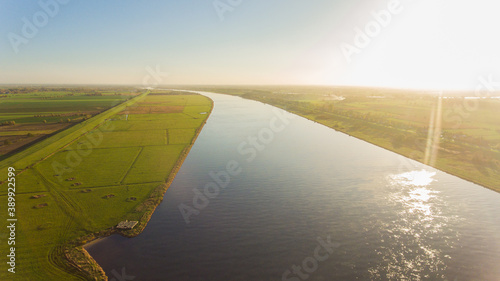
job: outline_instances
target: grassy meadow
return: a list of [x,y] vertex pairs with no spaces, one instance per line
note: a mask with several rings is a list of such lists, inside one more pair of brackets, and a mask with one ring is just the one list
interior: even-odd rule
[[[234,95],[267,103],[284,109],[337,130],[387,149],[496,191],[500,192],[500,124],[497,120],[500,104],[499,93],[489,92],[477,96],[475,92],[457,92],[443,93],[402,90],[344,87],[295,87],[289,86],[257,87],[242,88],[220,87],[204,87],[199,89]],[[497,96],[495,98],[477,98],[477,97]]]
[[[95,238],[117,232],[112,228],[124,219],[141,221],[133,231],[124,231],[123,235],[132,236],[138,234],[145,226],[155,208],[161,201],[162,197],[209,115],[200,113],[211,111],[213,101],[200,95],[192,94],[172,94],[167,91],[140,94],[131,99],[48,138],[0,162],[1,179],[5,180],[7,176],[6,167],[14,167],[16,171],[16,252],[16,280],[101,280],[105,278],[102,271],[81,247],[85,243]],[[0,201],[3,206],[7,206],[7,182],[1,185]],[[92,106],[98,107],[98,102],[79,97],[85,112]],[[7,253],[7,234],[4,229],[0,234],[1,251]],[[10,280],[6,262],[0,266],[0,280]],[[7,214],[6,210],[0,217],[5,221]],[[71,110],[79,110],[76,102]]]
[[73,125],[88,119],[95,115],[108,109],[133,97],[136,93],[125,92],[121,89],[112,92],[90,91],[53,90],[43,91],[34,90],[0,95],[0,161],[30,145],[59,131],[61,131]]

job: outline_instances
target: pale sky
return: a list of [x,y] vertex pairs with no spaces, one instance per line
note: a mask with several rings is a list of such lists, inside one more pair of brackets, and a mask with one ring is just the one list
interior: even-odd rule
[[178,84],[302,84],[377,86],[399,88],[442,89],[474,89],[479,77],[492,75],[500,82],[500,38],[497,30],[500,25],[500,2],[496,0],[459,1],[445,0],[181,0],[110,0],[106,1],[60,0],[0,0],[0,83],[57,84]]

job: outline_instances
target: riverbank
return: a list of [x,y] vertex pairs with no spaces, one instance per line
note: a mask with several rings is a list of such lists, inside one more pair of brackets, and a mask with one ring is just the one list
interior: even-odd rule
[[190,145],[185,148],[177,160],[166,181],[153,190],[149,198],[140,204],[135,211],[141,210],[142,214],[136,226],[130,230],[119,230],[114,227],[110,229],[81,237],[73,242],[73,248],[72,253],[66,256],[68,260],[71,264],[75,265],[90,278],[93,280],[108,280],[103,270],[85,249],[87,247],[111,235],[118,234],[130,238],[138,236],[146,227],[158,205],[160,205],[166,192],[175,178],[177,174],[206,123],[212,111],[214,105],[212,100],[211,105],[205,120],[200,127],[198,127]]
[[[328,121],[316,119],[310,115],[297,111],[287,110],[290,112],[298,115],[327,127],[367,142],[405,157],[432,167],[480,186],[500,193],[500,174],[485,175],[478,171],[474,167],[470,167],[470,163],[459,161],[463,165],[457,165],[457,163],[450,163],[450,159],[439,159],[433,164],[424,161],[425,157],[425,151],[401,148],[396,148],[391,141],[385,138],[376,137],[373,135],[362,132],[353,132],[340,127],[333,128],[328,122]],[[408,162],[401,163],[402,167],[407,169],[412,165]],[[286,109],[277,105],[273,105],[285,109]],[[465,169],[468,165],[469,169]]]
[[[401,91],[378,89],[344,89],[344,95],[338,90],[336,95],[331,95],[331,90],[319,88],[295,89],[295,94],[283,93],[283,89],[276,87],[272,91],[264,87],[254,89],[250,88],[235,89],[227,88],[214,88],[204,89],[258,101],[278,107],[338,131],[370,143],[476,184],[500,193],[500,155],[497,135],[490,133],[495,130],[500,131],[500,126],[492,127],[489,121],[495,113],[494,106],[499,104],[498,100],[483,101],[479,110],[469,113],[468,119],[461,120],[460,127],[455,119],[447,116],[456,107],[459,100],[447,99],[441,101],[443,116],[442,120],[432,122],[432,112],[439,103],[439,98],[431,95]],[[411,165],[407,160],[402,166],[407,167]],[[434,132],[434,126],[440,130]]]
[[[325,126],[372,144],[418,162],[432,167],[480,186],[500,193],[500,174],[495,174],[486,176],[472,167],[469,169],[463,169],[471,164],[469,163],[458,162],[464,165],[457,165],[457,163],[450,163],[451,159],[438,159],[434,164],[424,161],[426,151],[412,150],[401,148],[397,148],[388,140],[384,138],[377,138],[372,135],[368,135],[361,132],[351,132],[347,130],[343,130],[338,128],[333,128],[326,122],[322,122],[322,120],[316,120],[305,114],[298,112],[291,112],[310,120],[314,121]],[[408,162],[401,162],[402,167],[407,169],[411,168],[411,164]]]
[[[24,164],[13,164],[16,171],[25,171],[16,175],[16,208],[18,221],[15,228],[18,233],[19,255],[23,257],[23,262],[16,266],[16,277],[25,280],[79,280],[83,279],[106,280],[104,273],[83,248],[86,242],[117,233],[131,237],[139,234],[145,227],[197,138],[213,107],[213,102],[208,98],[192,93],[176,93],[168,91],[155,91],[146,95],[131,106],[111,109],[104,120],[89,119],[87,123],[94,122],[99,124],[69,139],[67,143],[59,142],[57,151],[48,151],[50,145],[46,148],[47,154],[26,165],[23,157],[19,162]],[[127,232],[115,230],[115,226],[122,220],[139,221],[135,229]],[[0,279],[8,278],[6,269],[0,272]],[[6,243],[0,250],[7,251]]]
[[[265,132],[276,113],[272,106],[231,96],[206,93],[215,103],[211,118],[162,202],[143,233],[132,240],[114,235],[87,250],[112,278],[114,268],[119,274],[124,267],[128,276],[135,276],[135,280],[228,280],[279,280],[292,265],[302,266],[302,261],[317,247],[318,238],[341,244],[329,251],[319,250],[330,255],[308,279],[361,280],[414,277],[435,279],[462,276],[467,279],[493,280],[499,273],[497,247],[499,228],[496,217],[500,195],[470,183],[411,161],[416,167],[410,175],[399,169],[400,156],[303,118],[296,117],[284,128],[279,121],[272,128],[283,129],[272,138]],[[218,173],[220,192],[216,191],[210,171],[221,171],[231,159],[240,163],[241,173],[229,179],[230,183],[224,188],[226,180],[222,173]],[[180,204],[193,205],[193,194],[198,194],[206,207],[187,224],[179,211]],[[243,141],[249,142],[256,138],[254,144],[262,149],[251,162],[238,148]],[[201,198],[207,187],[217,196]],[[407,263],[420,264],[418,268],[409,268]],[[414,182],[411,176],[417,176],[419,180]],[[394,254],[402,258],[394,261]],[[463,264],[472,265],[464,269]]]

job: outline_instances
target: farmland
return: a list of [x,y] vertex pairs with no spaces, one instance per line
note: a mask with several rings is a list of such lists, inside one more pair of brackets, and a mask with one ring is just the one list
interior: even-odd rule
[[[136,95],[136,93],[125,92],[124,89],[116,89],[110,92],[85,89],[78,91],[73,89],[63,90],[57,89],[40,91],[39,89],[25,89],[23,92],[16,88],[8,90],[8,94],[2,94],[0,100],[0,161],[19,150],[53,134],[89,118],[103,111]],[[98,89],[101,90],[110,90],[108,89]]]
[[500,192],[500,125],[497,121],[498,111],[500,104],[499,93],[482,91],[479,96],[474,92],[446,92],[442,93],[404,90],[345,87],[288,87],[284,86],[266,87],[262,86],[249,88],[214,87],[196,88],[206,90],[235,95],[271,104],[355,137],[366,141],[491,189]]
[[[202,113],[211,111],[212,103],[207,97],[188,93],[172,93],[167,91],[140,94],[134,96],[122,95],[130,99],[47,138],[7,158],[0,162],[1,180],[5,180],[7,167],[14,167],[16,171],[16,191],[17,245],[16,254],[19,258],[16,263],[17,277],[24,280],[85,280],[91,278],[104,278],[103,273],[83,249],[82,245],[98,236],[108,235],[117,231],[113,227],[122,220],[140,221],[136,228],[122,233],[132,237],[142,231],[188,152],[208,115]],[[102,100],[95,101],[96,96],[78,96],[60,97],[61,102],[68,105],[61,107],[61,112],[70,106],[70,112],[86,112],[95,111],[114,100],[114,95],[104,95]],[[7,206],[7,182],[1,185],[0,201]],[[7,271],[4,263],[1,267],[0,279],[5,280]],[[7,244],[2,236],[2,249],[7,253]],[[77,106],[81,101],[82,109]],[[6,212],[1,216],[5,220]]]

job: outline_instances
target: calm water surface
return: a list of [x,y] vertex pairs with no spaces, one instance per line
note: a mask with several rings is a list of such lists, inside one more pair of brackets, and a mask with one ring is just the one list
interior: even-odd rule
[[[215,107],[207,123],[160,205],[143,233],[132,240],[115,234],[86,248],[104,269],[111,280],[313,280],[500,280],[500,194],[415,162],[300,117],[287,115],[268,105],[235,97],[210,93],[204,93],[215,101]],[[229,182],[225,188],[218,187],[209,172],[217,174],[224,187],[229,175]],[[178,206],[195,211],[189,216],[189,225]],[[227,170],[228,163],[233,175],[219,172]],[[202,196],[205,186],[208,197]]]

